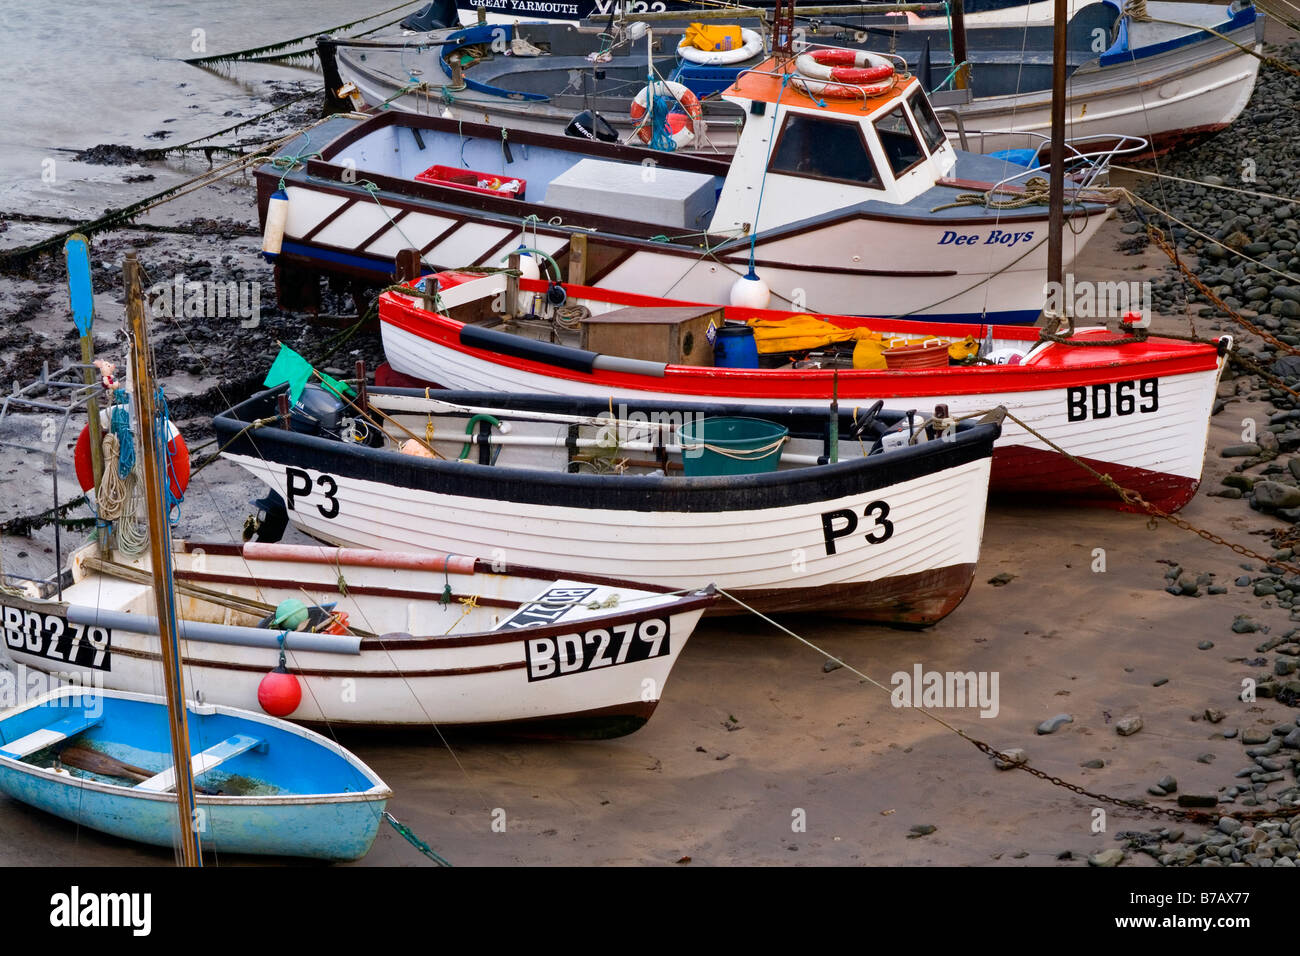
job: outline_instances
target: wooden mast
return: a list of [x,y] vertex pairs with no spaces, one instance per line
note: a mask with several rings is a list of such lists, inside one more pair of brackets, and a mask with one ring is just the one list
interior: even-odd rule
[[1073,320],[1070,304],[1063,299],[1064,166],[1066,59],[1066,32],[1068,13],[1066,0],[1054,0],[1054,15],[1050,162],[1048,255],[1047,276],[1048,288],[1057,290],[1055,298],[1063,304],[1064,316],[1055,316],[1058,326],[1051,331],[1058,331],[1061,317],[1067,320],[1069,333],[1073,333]]
[[126,255],[124,273],[136,415],[145,487],[152,573],[170,728],[171,746],[175,773],[178,822],[182,866],[202,866],[194,809],[193,777],[190,768],[191,754],[186,717],[186,701],[175,622],[175,600],[170,572],[171,541],[161,463],[165,454],[165,437],[161,449],[157,440],[153,366],[149,345],[139,264],[134,251]]

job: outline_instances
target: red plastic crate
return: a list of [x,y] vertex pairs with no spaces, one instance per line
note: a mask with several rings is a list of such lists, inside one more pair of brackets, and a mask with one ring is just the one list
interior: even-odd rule
[[[454,187],[477,193],[524,199],[527,180],[468,169],[441,165],[434,165],[414,177],[418,181],[438,185]],[[517,182],[520,187],[515,191],[504,191],[496,189],[479,187],[478,183],[485,180],[504,183]]]

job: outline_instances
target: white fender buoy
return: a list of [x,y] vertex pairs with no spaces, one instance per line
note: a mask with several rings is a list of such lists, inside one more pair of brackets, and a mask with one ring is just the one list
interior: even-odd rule
[[732,306],[742,308],[764,309],[768,307],[771,297],[770,289],[766,283],[751,269],[746,275],[738,278],[731,288],[729,300]]
[[272,195],[268,203],[262,247],[262,253],[268,260],[275,259],[280,253],[288,216],[289,200],[285,190],[277,189]]
[[[531,253],[525,252],[522,246],[516,250],[519,256],[520,279],[538,280],[541,278],[541,270],[539,262]],[[517,296],[516,309],[526,314],[531,312],[534,299],[537,293],[520,289]]]

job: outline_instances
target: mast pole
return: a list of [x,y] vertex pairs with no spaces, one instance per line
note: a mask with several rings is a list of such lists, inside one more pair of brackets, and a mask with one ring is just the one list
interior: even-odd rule
[[176,629],[175,595],[172,588],[170,534],[163,482],[167,477],[160,473],[160,462],[165,451],[165,436],[161,448],[155,430],[156,410],[153,392],[153,368],[149,346],[139,263],[134,251],[127,253],[124,271],[135,402],[145,486],[152,572],[168,711],[176,793],[182,866],[202,866],[198,834],[195,826],[193,781],[190,764],[191,754],[187,724],[184,687]]
[[1064,301],[1063,289],[1064,167],[1066,59],[1066,32],[1068,13],[1066,0],[1054,0],[1053,63],[1052,84],[1048,248],[1047,282],[1062,305],[1064,316],[1056,316],[1058,321],[1064,317],[1068,323],[1069,334],[1073,334],[1073,319],[1069,302]]
[[952,0],[950,8],[950,17],[951,21],[954,69],[953,88],[957,90],[969,88],[969,66],[966,62],[968,57],[967,48],[967,38],[964,15],[964,5],[963,0]]

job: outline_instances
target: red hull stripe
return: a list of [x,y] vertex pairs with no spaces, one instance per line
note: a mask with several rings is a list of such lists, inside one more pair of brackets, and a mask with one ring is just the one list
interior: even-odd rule
[[[871,398],[895,399],[1041,391],[1151,377],[1164,377],[1214,370],[1219,360],[1214,346],[1156,338],[1116,347],[1056,348],[1031,365],[964,367],[917,370],[840,370],[838,375],[840,399]],[[825,400],[830,394],[833,371],[819,369],[774,371],[682,366],[668,366],[662,379],[602,370],[590,373],[574,371],[543,362],[466,347],[460,341],[461,323],[422,309],[402,297],[386,292],[380,300],[380,320],[444,347],[501,366],[557,380],[599,384],[612,390],[632,390],[723,399],[779,398],[785,400]],[[905,327],[914,334],[954,335],[954,327],[922,323],[887,323],[872,319],[826,316],[828,320],[845,327],[863,324],[882,331]],[[624,305],[676,304],[669,300],[569,286],[570,296]],[[980,334],[992,327],[994,337],[1034,342],[1038,334],[1033,328],[957,326],[956,334]],[[745,310],[745,317],[763,316],[780,317],[793,314],[769,310]],[[520,286],[529,291],[545,291],[544,282],[524,281]],[[1082,333],[1082,338],[1112,336],[1112,332]],[[468,277],[456,276],[459,281],[443,282],[446,288]]]

